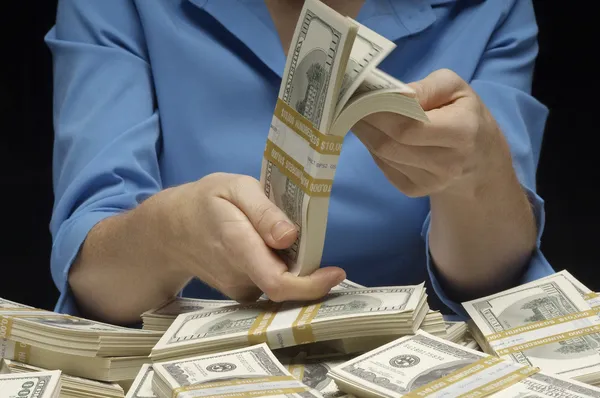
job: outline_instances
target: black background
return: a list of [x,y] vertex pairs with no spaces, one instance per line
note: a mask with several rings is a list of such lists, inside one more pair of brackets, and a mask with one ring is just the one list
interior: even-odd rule
[[[42,39],[54,22],[57,1],[5,1],[0,16],[1,36],[0,101],[0,203],[2,235],[0,239],[0,296],[42,308],[52,309],[58,296],[50,276],[49,263],[51,240],[48,227],[53,201],[51,178],[52,144],[53,139],[51,106],[52,84],[51,57]],[[543,0],[534,1],[540,29],[540,52],[534,84],[534,95],[551,108],[538,173],[538,191],[545,200],[547,216],[542,251],[556,270],[567,269],[594,290],[600,290],[600,280],[594,255],[599,217],[595,210],[592,191],[599,175],[595,162],[595,147],[592,141],[598,130],[595,120],[599,93],[597,81],[598,61],[594,59],[598,43],[597,22],[592,20],[593,10],[585,10],[584,3]]]

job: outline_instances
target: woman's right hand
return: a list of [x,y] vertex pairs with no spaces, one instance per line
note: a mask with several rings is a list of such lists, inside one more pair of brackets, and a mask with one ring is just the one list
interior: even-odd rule
[[231,298],[240,302],[254,301],[264,292],[272,301],[303,300],[317,299],[325,295],[345,278],[345,271],[336,267],[321,268],[310,275],[301,277],[289,273],[286,265],[271,249],[283,249],[291,246],[297,236],[295,227],[281,210],[266,197],[258,180],[248,176],[223,173],[214,173],[194,182],[168,189],[155,196],[155,200],[163,201],[162,211],[167,220],[164,241],[167,252],[167,260],[177,271],[197,278]]

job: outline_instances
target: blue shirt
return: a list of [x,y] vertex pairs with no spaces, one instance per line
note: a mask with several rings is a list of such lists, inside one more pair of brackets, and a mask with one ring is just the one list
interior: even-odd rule
[[[100,1],[60,0],[56,24],[45,38],[54,56],[54,115],[55,121],[54,178],[55,202],[51,224],[53,243],[51,259],[52,276],[61,293],[55,310],[74,314],[78,311],[67,282],[69,267],[91,227],[103,219],[132,208],[161,189],[193,181],[217,171],[251,175],[259,180],[261,162],[285,63],[285,56],[269,13],[262,0],[104,0]],[[495,117],[509,142],[517,174],[534,207],[538,230],[538,246],[544,223],[543,201],[535,192],[535,174],[548,109],[531,96],[532,73],[537,52],[537,28],[531,0],[367,0],[356,20],[398,44],[396,49],[379,67],[404,82],[415,81],[440,68],[450,68],[472,85]],[[460,304],[447,299],[430,264],[427,237],[430,210],[428,198],[408,198],[391,185],[358,139],[350,131],[344,142],[332,191],[322,264],[344,267],[350,280],[369,286],[418,284],[431,277],[430,296],[439,298],[457,314],[465,316]],[[523,283],[554,272],[538,249],[523,275]],[[219,297],[215,291],[194,280],[182,293],[191,297]]]

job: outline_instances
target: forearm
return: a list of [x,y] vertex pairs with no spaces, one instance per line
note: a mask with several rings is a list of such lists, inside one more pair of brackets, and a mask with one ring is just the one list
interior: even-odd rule
[[494,156],[489,157],[489,170],[482,173],[477,186],[466,190],[464,195],[444,192],[431,196],[431,222],[429,236],[431,258],[440,276],[448,284],[447,288],[457,300],[463,300],[484,295],[510,287],[517,279],[519,274],[530,258],[536,246],[536,223],[529,201],[514,172],[506,143],[502,139]]
[[104,219],[91,229],[70,271],[69,282],[79,306],[84,314],[112,323],[123,324],[137,322],[142,312],[157,305],[176,294],[191,278],[174,266],[176,253],[169,245],[166,237],[170,232],[163,204],[163,192],[150,198],[133,210]]

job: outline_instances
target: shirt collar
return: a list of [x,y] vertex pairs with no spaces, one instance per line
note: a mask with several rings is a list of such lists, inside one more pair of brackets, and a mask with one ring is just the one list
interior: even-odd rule
[[[282,50],[278,35],[270,18],[263,0],[187,0],[215,19],[251,51],[267,66],[281,78],[285,64],[285,55]],[[376,31],[383,36],[393,41],[421,32],[434,23],[436,19],[433,7],[442,4],[459,0],[366,0],[357,18],[358,22]]]

